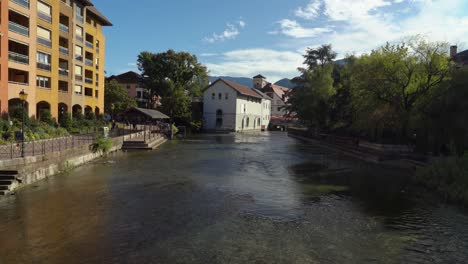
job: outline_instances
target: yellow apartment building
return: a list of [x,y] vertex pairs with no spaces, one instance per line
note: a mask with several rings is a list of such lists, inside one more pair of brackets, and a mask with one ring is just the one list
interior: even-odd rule
[[104,105],[104,85],[105,39],[103,32],[103,26],[112,26],[109,20],[96,9],[90,1],[86,0],[1,0],[0,7],[0,111],[6,112],[20,103],[19,93],[24,90],[28,95],[26,106],[29,116],[39,118],[43,109],[49,110],[54,118],[58,120],[64,115],[69,113],[73,115],[94,113],[98,115],[103,113]]

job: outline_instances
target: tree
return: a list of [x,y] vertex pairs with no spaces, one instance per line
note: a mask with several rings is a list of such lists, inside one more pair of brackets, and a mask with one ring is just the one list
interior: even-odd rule
[[137,103],[135,99],[129,96],[125,88],[116,81],[112,79],[112,81],[106,83],[105,92],[105,112],[109,114],[118,114],[123,112],[132,107],[136,107]]
[[312,49],[314,48],[308,48],[305,55],[304,56],[305,59],[304,64],[308,65],[308,69],[312,69],[318,66],[324,67],[326,65],[331,63],[336,59],[337,53],[332,50],[332,46],[333,45],[329,44],[327,45],[323,45],[318,48]]
[[151,98],[158,96],[162,96],[162,111],[169,115],[177,121],[188,124],[191,118],[191,96],[201,96],[202,90],[208,85],[207,68],[198,62],[197,57],[186,52],[176,52],[172,50],[161,53],[142,52],[138,57],[138,67],[144,77],[144,82],[145,86],[149,92]]
[[417,105],[425,102],[425,98],[439,89],[450,73],[450,65],[446,51],[449,46],[445,43],[431,43],[418,38],[409,39],[408,44],[404,42],[392,45],[388,44],[358,59],[353,70],[354,77],[353,92],[353,105],[357,113],[360,125],[370,124],[377,135],[379,131],[390,131],[391,136],[397,136],[401,142],[406,142],[410,129],[410,118]]

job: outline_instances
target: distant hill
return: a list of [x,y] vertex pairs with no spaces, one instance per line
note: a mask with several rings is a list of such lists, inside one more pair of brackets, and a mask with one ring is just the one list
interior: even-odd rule
[[212,83],[219,79],[220,78],[240,84],[248,87],[252,88],[253,84],[253,80],[252,78],[240,77],[219,76],[210,76],[208,80]]
[[274,84],[288,88],[292,88],[291,89],[295,87],[295,86],[291,81],[291,80],[287,78],[283,78],[285,79],[280,80]]

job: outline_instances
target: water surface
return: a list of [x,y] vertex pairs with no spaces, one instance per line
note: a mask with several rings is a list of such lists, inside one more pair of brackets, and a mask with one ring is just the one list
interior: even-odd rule
[[341,156],[328,150],[292,139],[281,133],[253,135],[210,135],[198,136],[182,142],[169,142],[157,151],[141,153],[120,153],[65,174],[23,189],[13,196],[0,200],[0,263],[344,263],[468,263],[468,215],[459,208],[439,204],[430,194],[411,185],[407,172],[369,164]]

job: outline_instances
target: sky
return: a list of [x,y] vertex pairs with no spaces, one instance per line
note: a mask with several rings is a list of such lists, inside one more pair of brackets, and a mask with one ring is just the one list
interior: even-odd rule
[[162,52],[170,49],[189,52],[197,56],[198,60],[207,67],[211,76],[251,77],[258,74],[266,76],[269,81],[274,82],[283,78],[292,78],[298,75],[297,68],[302,66],[303,56],[307,49],[317,47],[323,44],[331,44],[338,53],[338,58],[342,58],[349,54],[361,55],[389,42],[395,42],[414,35],[421,35],[432,41],[442,41],[459,46],[459,51],[468,47],[468,0],[238,0],[234,1],[222,0],[198,0],[194,1],[168,0],[93,0],[95,5],[115,26],[105,28],[106,42],[106,71],[108,75],[119,74],[130,70],[138,71],[136,64],[138,54],[143,51]]

